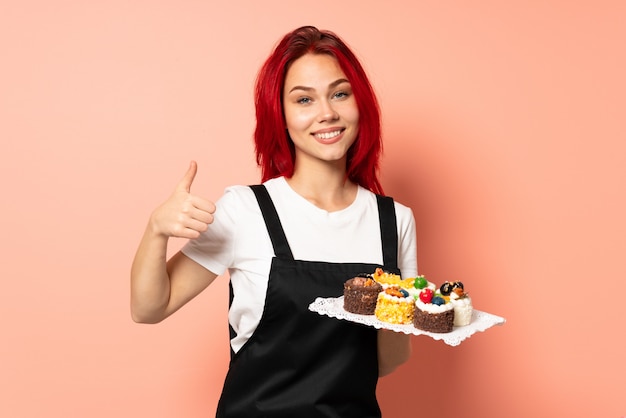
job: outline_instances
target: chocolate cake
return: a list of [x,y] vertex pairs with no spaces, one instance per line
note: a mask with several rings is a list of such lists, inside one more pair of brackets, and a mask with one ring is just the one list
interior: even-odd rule
[[437,305],[428,303],[424,303],[418,300],[416,303],[416,308],[413,320],[413,324],[417,329],[437,333],[447,333],[453,331],[454,317],[454,310],[452,304]]
[[378,295],[382,290],[382,286],[370,277],[355,277],[348,280],[344,283],[344,310],[351,313],[367,315],[373,315],[375,311]]

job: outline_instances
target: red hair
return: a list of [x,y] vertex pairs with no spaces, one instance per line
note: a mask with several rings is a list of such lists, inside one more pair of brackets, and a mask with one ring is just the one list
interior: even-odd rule
[[256,128],[254,133],[256,160],[262,171],[262,181],[281,176],[289,177],[293,176],[295,155],[294,146],[285,128],[282,101],[282,96],[285,77],[291,63],[308,53],[330,55],[336,59],[351,85],[359,113],[359,129],[357,139],[348,151],[347,160],[347,176],[350,180],[375,193],[384,194],[378,178],[379,162],[382,151],[380,108],[372,87],[362,66],[350,48],[336,35],[329,31],[321,31],[311,26],[304,26],[285,35],[261,68],[257,77],[255,90]]

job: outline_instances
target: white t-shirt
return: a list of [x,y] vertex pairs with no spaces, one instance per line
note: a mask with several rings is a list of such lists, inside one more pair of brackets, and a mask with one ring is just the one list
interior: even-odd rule
[[[191,240],[181,249],[184,254],[215,274],[221,275],[228,269],[234,296],[229,312],[229,322],[237,335],[231,341],[231,346],[236,353],[250,337],[259,323],[263,311],[271,262],[274,252],[257,200],[252,190],[246,186],[233,186],[226,189],[225,193],[216,203],[214,221],[198,239]],[[282,176],[264,183],[276,208],[295,260],[347,263],[352,262],[382,264],[381,236],[376,195],[359,186],[355,201],[345,209],[331,212],[318,208],[293,190]],[[398,233],[398,265],[404,277],[416,277],[417,271],[416,237],[414,216],[410,208],[395,202]]]

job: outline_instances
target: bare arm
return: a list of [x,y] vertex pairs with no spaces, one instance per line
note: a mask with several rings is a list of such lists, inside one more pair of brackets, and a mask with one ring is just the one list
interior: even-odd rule
[[197,238],[213,220],[214,203],[190,194],[190,188],[197,171],[196,162],[191,162],[189,169],[168,200],[156,209],[152,214],[136,253],[131,270],[131,317],[137,322],[154,323],[162,321],[202,291],[215,279],[215,275],[179,252],[166,262],[167,246],[170,237]]
[[410,335],[382,329],[378,331],[378,351],[379,373],[380,377],[390,374],[399,366],[409,360],[412,350]]

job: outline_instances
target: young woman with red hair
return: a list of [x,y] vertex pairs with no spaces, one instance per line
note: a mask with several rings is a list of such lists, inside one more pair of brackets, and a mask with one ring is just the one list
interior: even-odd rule
[[[285,35],[260,70],[255,91],[257,125],[255,133],[256,156],[263,175],[259,186],[231,186],[215,204],[190,192],[198,168],[194,161],[172,195],[152,213],[131,269],[131,312],[135,322],[156,323],[166,318],[206,288],[215,278],[229,270],[231,295],[228,319],[231,331],[231,362],[217,410],[217,417],[381,417],[375,393],[378,377],[388,374],[410,357],[410,336],[324,317],[308,311],[308,305],[318,297],[340,297],[345,280],[378,267],[409,277],[417,275],[415,225],[412,210],[384,196],[377,174],[382,147],[379,108],[369,80],[355,55],[337,35],[307,25]],[[170,236],[190,239],[182,250],[166,261],[167,245]]]

